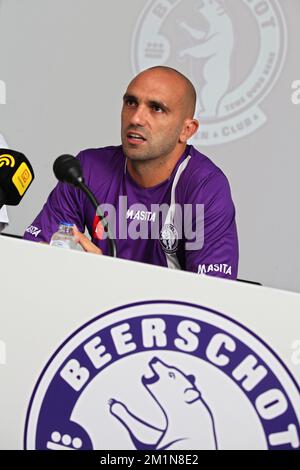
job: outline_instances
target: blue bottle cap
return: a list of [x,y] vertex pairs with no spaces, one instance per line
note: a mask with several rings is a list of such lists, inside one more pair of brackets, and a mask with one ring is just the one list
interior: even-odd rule
[[69,227],[73,227],[74,224],[73,223],[69,223],[64,221],[62,221],[58,224],[61,225],[68,226]]

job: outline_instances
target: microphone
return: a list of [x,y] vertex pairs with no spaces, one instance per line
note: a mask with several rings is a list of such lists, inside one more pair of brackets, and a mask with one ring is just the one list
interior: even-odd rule
[[114,241],[107,221],[104,215],[101,210],[100,206],[96,198],[92,192],[85,183],[84,180],[80,163],[78,159],[73,156],[68,154],[64,154],[56,159],[53,165],[53,170],[56,177],[61,182],[70,184],[82,190],[87,196],[96,210],[96,213],[100,220],[102,224],[107,235],[108,242],[109,246],[109,255],[113,257],[117,256],[115,239]]
[[29,161],[22,153],[8,149],[0,149],[0,209],[4,204],[13,206],[18,205],[34,179],[34,174],[33,169]]
[[56,177],[59,181],[71,184],[75,186],[79,186],[84,183],[83,179],[81,166],[79,161],[74,156],[67,154],[62,155],[56,159],[53,165],[53,170]]

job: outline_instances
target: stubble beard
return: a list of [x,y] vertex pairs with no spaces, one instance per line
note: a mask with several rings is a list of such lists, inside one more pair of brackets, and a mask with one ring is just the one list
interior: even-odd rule
[[159,160],[164,161],[172,152],[176,146],[177,140],[173,139],[172,142],[165,143],[165,142],[161,143],[157,143],[154,145],[148,144],[148,141],[146,141],[146,145],[149,145],[148,149],[142,150],[136,149],[129,146],[123,144],[123,150],[125,157],[134,162],[149,162],[155,160]]

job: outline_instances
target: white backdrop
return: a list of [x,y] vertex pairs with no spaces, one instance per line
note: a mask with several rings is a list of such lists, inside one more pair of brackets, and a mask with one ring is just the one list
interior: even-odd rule
[[[292,82],[300,77],[298,54],[300,6],[300,0],[253,0],[216,0],[211,3],[207,0],[131,0],[127,1],[81,0],[1,0],[0,5],[0,79],[6,86],[6,100],[0,99],[0,133],[11,148],[24,152],[32,163],[37,178],[19,207],[9,209],[11,222],[6,232],[21,234],[40,209],[55,181],[52,172],[52,162],[61,153],[76,153],[83,148],[119,144],[121,98],[128,82],[139,69],[158,63],[174,66],[189,76],[196,86],[199,94],[198,111],[202,127],[195,144],[221,167],[229,179],[236,207],[240,246],[239,278],[259,281],[264,285],[300,291],[298,268],[300,264],[299,235],[300,230],[298,177],[300,168],[298,154],[300,106],[292,103]],[[214,92],[211,99],[207,84],[212,84]]]

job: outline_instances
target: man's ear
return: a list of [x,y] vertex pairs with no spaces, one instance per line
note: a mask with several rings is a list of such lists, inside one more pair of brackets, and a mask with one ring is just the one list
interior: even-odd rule
[[192,119],[188,118],[190,119],[185,119],[181,134],[180,134],[179,138],[179,142],[182,143],[186,143],[197,131],[199,127],[199,121],[195,119]]

